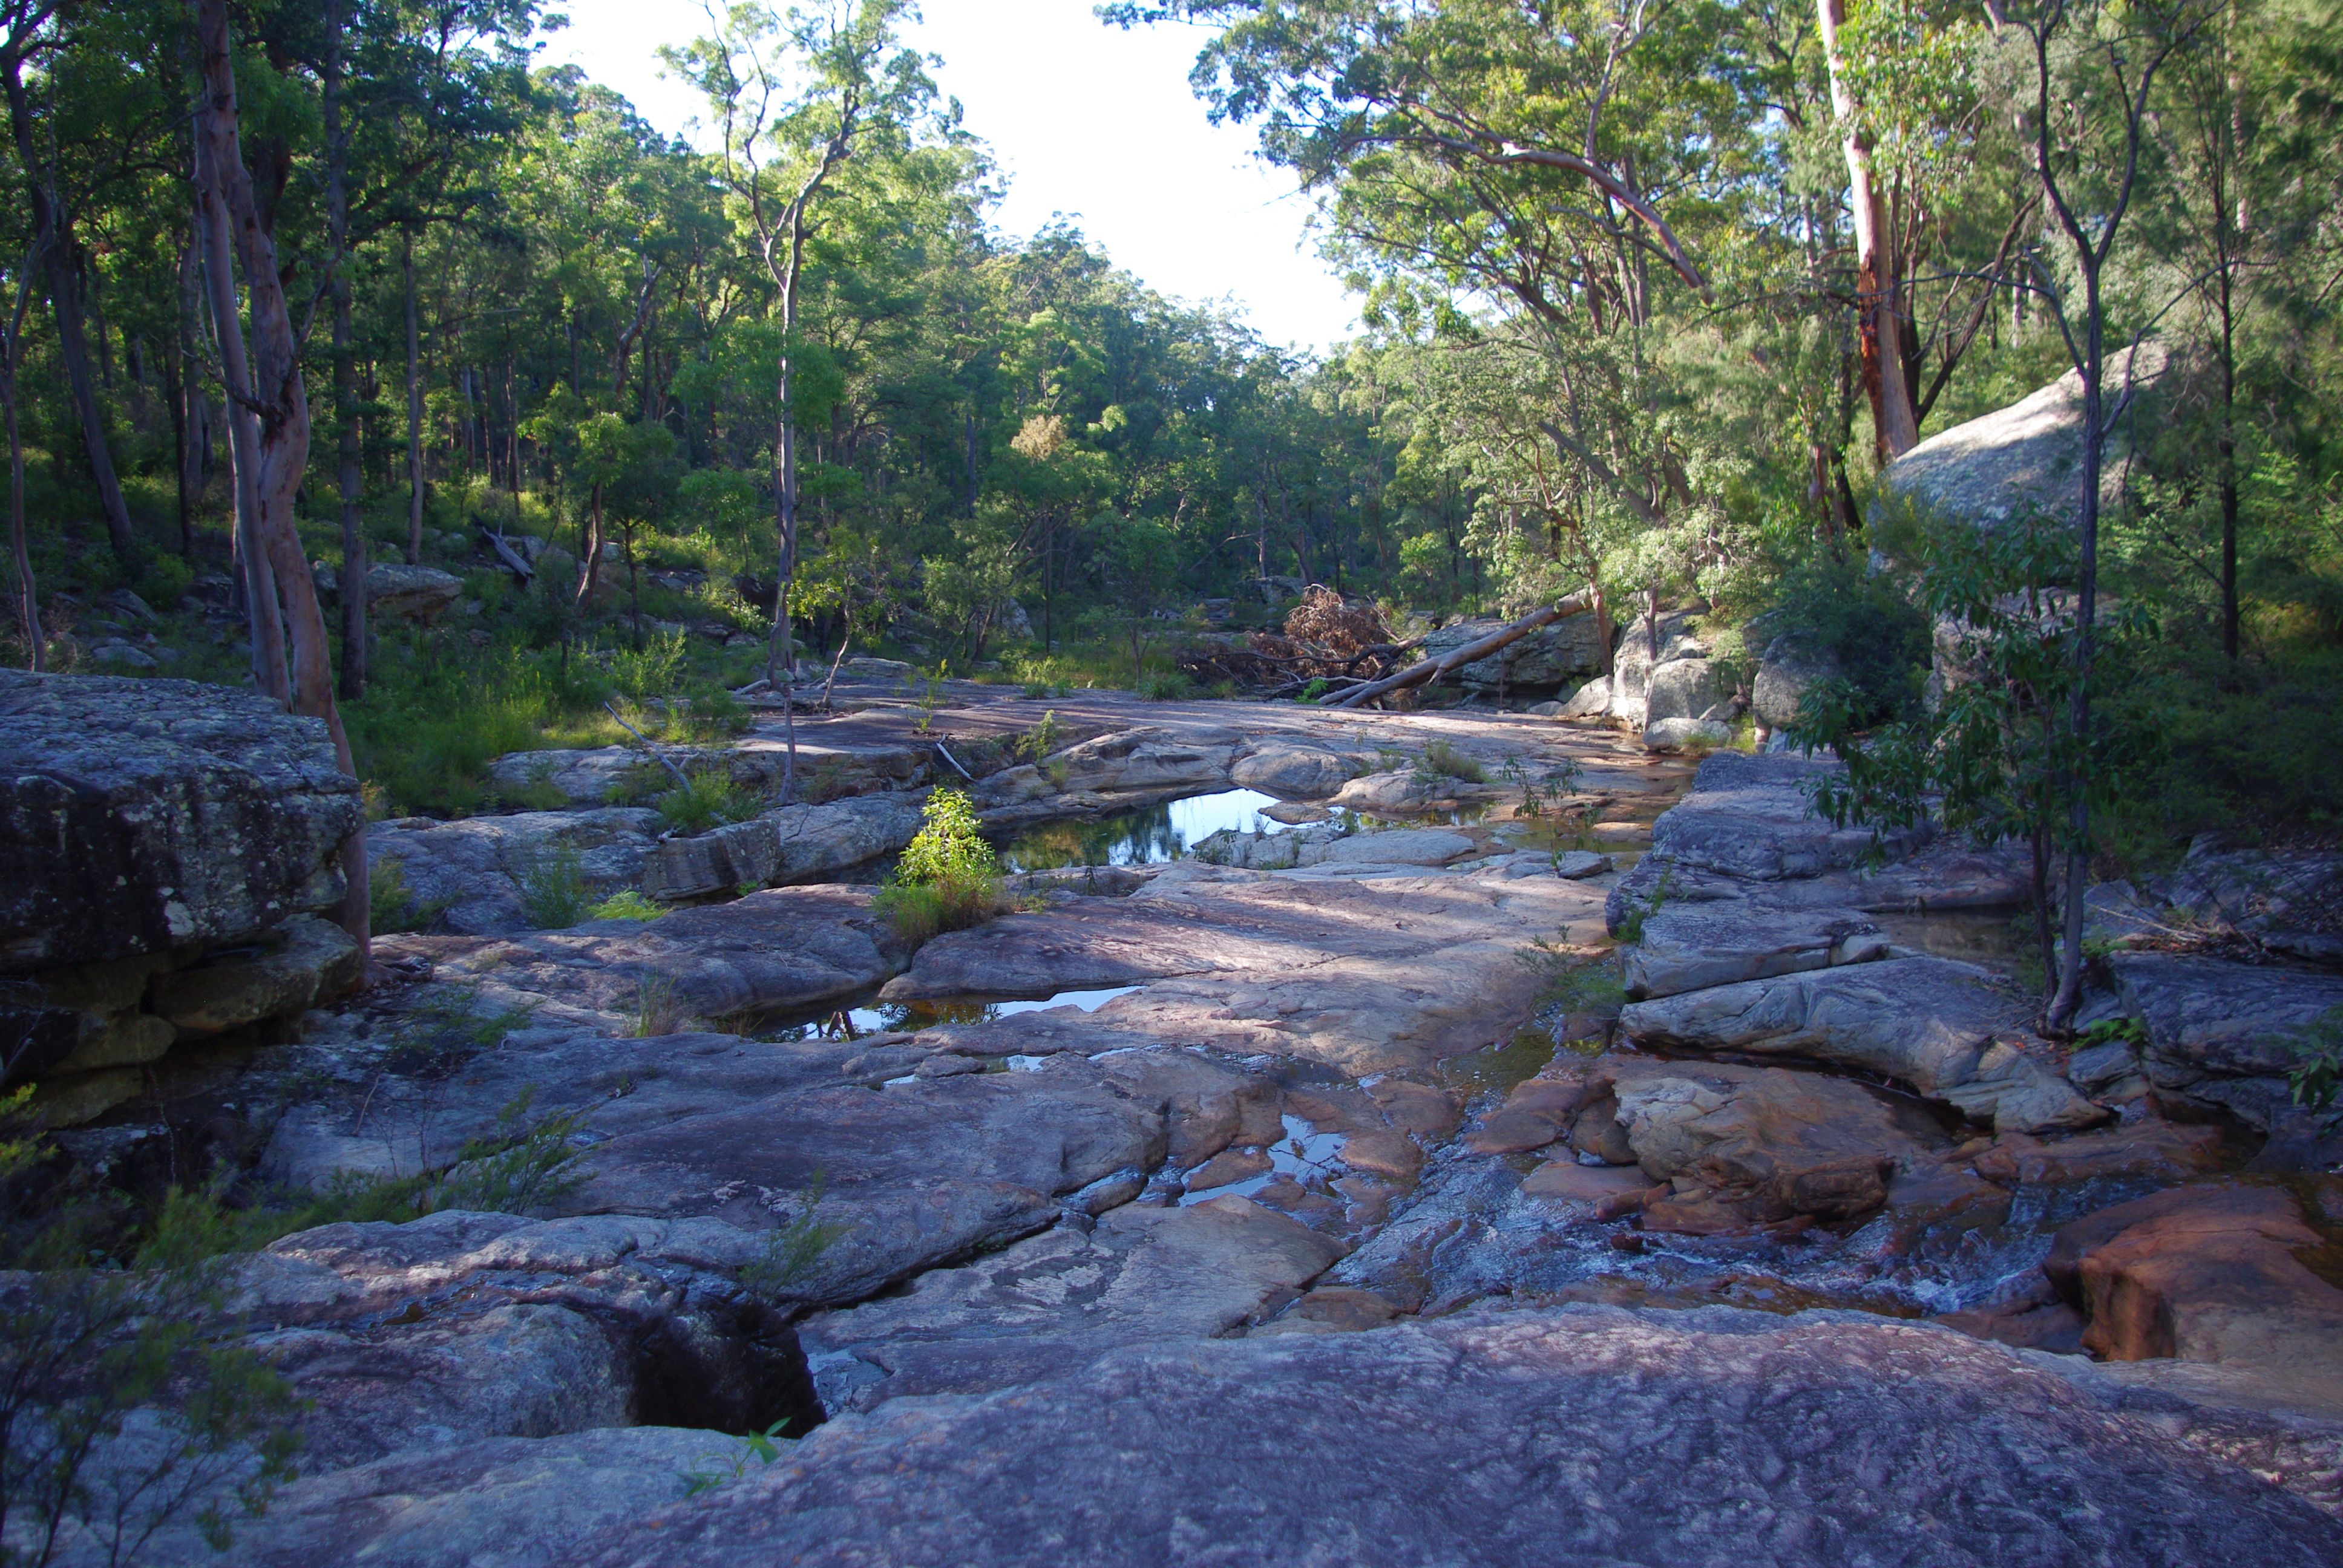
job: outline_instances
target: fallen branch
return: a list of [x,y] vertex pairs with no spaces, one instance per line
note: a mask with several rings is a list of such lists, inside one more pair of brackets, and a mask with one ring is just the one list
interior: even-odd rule
[[613,704],[606,699],[605,709],[618,724],[642,743],[654,759],[660,763],[680,786],[689,788],[689,780],[677,766],[659,751],[654,742],[620,716]]
[[1427,684],[1458,668],[1490,656],[1540,628],[1591,608],[1593,595],[1584,589],[1554,605],[1542,608],[1483,638],[1461,646],[1435,658],[1423,660],[1391,676],[1339,693],[1330,692],[1320,699],[1321,705],[1337,708],[1355,708],[1395,691]]
[[527,586],[534,579],[534,569],[530,563],[511,548],[499,530],[491,530],[484,521],[475,525],[499,559],[522,585]]
[[976,781],[973,776],[952,755],[941,741],[938,740],[934,744],[937,750],[961,776],[965,779],[971,783]]

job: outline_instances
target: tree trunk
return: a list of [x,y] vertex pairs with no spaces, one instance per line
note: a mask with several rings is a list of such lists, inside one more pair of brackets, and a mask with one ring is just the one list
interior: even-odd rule
[[1554,606],[1544,608],[1485,637],[1462,646],[1434,658],[1423,660],[1386,678],[1320,699],[1321,704],[1339,708],[1355,708],[1391,693],[1427,683],[1451,671],[1500,651],[1536,629],[1589,608],[1594,597],[1584,589]]
[[585,558],[575,596],[575,602],[581,611],[588,607],[598,587],[604,539],[601,482],[598,479],[592,487],[585,526],[584,550]]
[[356,364],[352,343],[352,301],[347,208],[348,138],[343,124],[343,47],[348,0],[328,0],[327,14],[327,44],[322,97],[327,158],[326,192],[329,244],[332,255],[332,368],[337,437],[337,472],[342,552],[340,591],[342,652],[338,696],[353,702],[364,697],[367,677],[367,550],[359,515],[363,483]]
[[2090,683],[2095,656],[2098,518],[2104,457],[2104,310],[2098,269],[2086,257],[2084,270],[2086,302],[2081,372],[2083,430],[2079,508],[2075,676],[2069,704],[2070,743],[2077,759],[2066,782],[2069,799],[2059,988],[2046,1020],[2052,1030],[2065,1031],[2078,1005],[2084,963],[2083,935],[2090,858],[2087,745],[2090,721]]
[[28,652],[28,668],[36,673],[46,669],[45,641],[38,614],[36,588],[28,550],[25,501],[25,473],[18,411],[19,385],[13,358],[22,327],[21,317],[16,327],[0,351],[12,361],[0,374],[0,407],[4,407],[10,462],[9,522],[13,563],[16,578],[15,608]]
[[423,398],[420,375],[418,316],[413,257],[413,238],[410,233],[402,239],[406,349],[406,383],[407,426],[407,460],[409,490],[407,565],[421,565],[424,508],[424,484],[422,442]]
[[89,374],[77,273],[79,256],[48,166],[42,157],[31,102],[22,84],[23,57],[12,51],[0,57],[0,81],[8,101],[13,136],[25,176],[31,228],[50,236],[40,261],[47,281],[62,359],[81,427],[111,546],[119,561],[136,567],[140,557],[113,464],[102,412]]
[[1856,125],[1857,106],[1845,84],[1845,68],[1837,36],[1844,21],[1844,0],[1817,0],[1819,24],[1829,68],[1835,116],[1842,126],[1842,146],[1849,175],[1849,196],[1857,247],[1856,294],[1864,379],[1872,404],[1878,456],[1884,463],[1917,445],[1916,423],[1903,360],[1894,270],[1884,255],[1883,216],[1868,144]]
[[[231,374],[230,395],[257,409],[257,542],[270,562],[287,612],[292,658],[292,707],[296,712],[323,719],[343,770],[356,776],[354,759],[335,699],[328,636],[295,524],[293,503],[307,465],[311,431],[307,397],[272,236],[260,223],[241,149],[226,0],[198,0],[198,42],[202,91],[197,124],[205,149],[202,195],[216,245],[233,224],[251,307],[253,349],[248,377]],[[342,849],[346,890],[341,922],[366,952],[371,932],[364,819]]]

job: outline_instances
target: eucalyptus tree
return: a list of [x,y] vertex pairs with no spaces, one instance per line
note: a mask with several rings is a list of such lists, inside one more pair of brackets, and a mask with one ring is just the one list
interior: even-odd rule
[[662,49],[662,59],[706,95],[719,135],[719,167],[774,290],[782,337],[776,371],[777,423],[772,457],[779,539],[776,606],[767,662],[767,680],[783,694],[789,741],[781,794],[787,799],[793,785],[796,756],[793,697],[795,658],[789,604],[798,555],[797,424],[791,404],[792,367],[807,238],[816,224],[815,205],[841,166],[866,141],[905,137],[935,100],[920,54],[899,44],[897,26],[911,11],[910,0],[840,0],[781,15],[759,0],[739,0],[714,20],[713,35],[681,49]]

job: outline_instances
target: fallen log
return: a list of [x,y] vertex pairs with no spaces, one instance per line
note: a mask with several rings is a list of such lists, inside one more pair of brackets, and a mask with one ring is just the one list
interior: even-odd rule
[[1583,590],[1553,606],[1545,607],[1480,639],[1461,646],[1437,658],[1423,660],[1393,675],[1342,692],[1330,692],[1320,699],[1321,705],[1337,708],[1355,708],[1391,693],[1425,684],[1498,651],[1542,627],[1592,608],[1592,593]]

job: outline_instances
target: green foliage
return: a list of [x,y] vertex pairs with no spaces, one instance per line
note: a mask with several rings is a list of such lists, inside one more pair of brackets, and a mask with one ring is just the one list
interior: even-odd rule
[[1152,701],[1170,701],[1184,699],[1192,695],[1193,688],[1185,676],[1175,670],[1148,672],[1141,677],[1136,689],[1142,699]]
[[826,1176],[818,1171],[806,1192],[799,1212],[769,1238],[762,1256],[742,1271],[739,1277],[742,1287],[769,1304],[779,1306],[788,1300],[790,1289],[806,1279],[825,1251],[846,1232],[842,1224],[820,1221],[818,1211],[826,1189]]
[[13,1568],[37,1568],[76,1533],[100,1557],[134,1561],[156,1531],[178,1519],[194,1521],[217,1551],[228,1547],[235,1518],[260,1513],[297,1452],[291,1385],[256,1354],[216,1334],[228,1318],[229,1280],[213,1260],[230,1230],[213,1194],[174,1189],[143,1222],[57,1161],[29,1111],[28,1090],[0,1097],[0,1271],[10,1271],[0,1302],[0,1521],[8,1531],[0,1558]]
[[1626,1000],[1622,963],[1615,954],[1578,952],[1540,938],[1517,956],[1539,975],[1541,983],[1535,1005],[1540,1010],[1552,1010],[1566,1013],[1615,1017]]
[[890,919],[903,940],[913,947],[943,931],[965,929],[990,918],[998,909],[1001,884],[995,855],[983,837],[970,797],[956,789],[938,789],[924,807],[922,829],[905,849],[890,880],[874,900],[874,907]]
[[1064,744],[1064,728],[1060,722],[1054,709],[1046,710],[1041,720],[1018,737],[1015,753],[1030,762],[1039,762],[1061,749]]
[[1840,709],[1834,721],[1855,731],[1909,718],[1916,711],[1930,650],[1929,618],[1899,593],[1896,578],[1822,555],[1802,564],[1785,575],[1761,623],[1769,646],[1783,645],[1796,658],[1826,669],[1836,684],[1828,698]]
[[581,922],[592,900],[579,852],[568,845],[548,839],[526,858],[518,879],[522,912],[535,930],[566,930]]
[[2292,1101],[2319,1114],[2330,1111],[2343,1089],[2343,1009],[2329,1010],[2299,1035],[2293,1047],[2298,1062],[2288,1072]]
[[1460,751],[1450,742],[1434,739],[1426,744],[1413,763],[1413,772],[1426,782],[1443,779],[1478,784],[1488,782],[1486,770],[1479,762]]
[[715,827],[750,820],[758,815],[762,802],[740,789],[728,769],[711,768],[689,773],[686,783],[659,795],[654,805],[672,829],[688,834],[704,832]]
[[638,890],[626,889],[591,907],[590,917],[596,920],[654,920],[670,912],[667,907],[647,897]]

